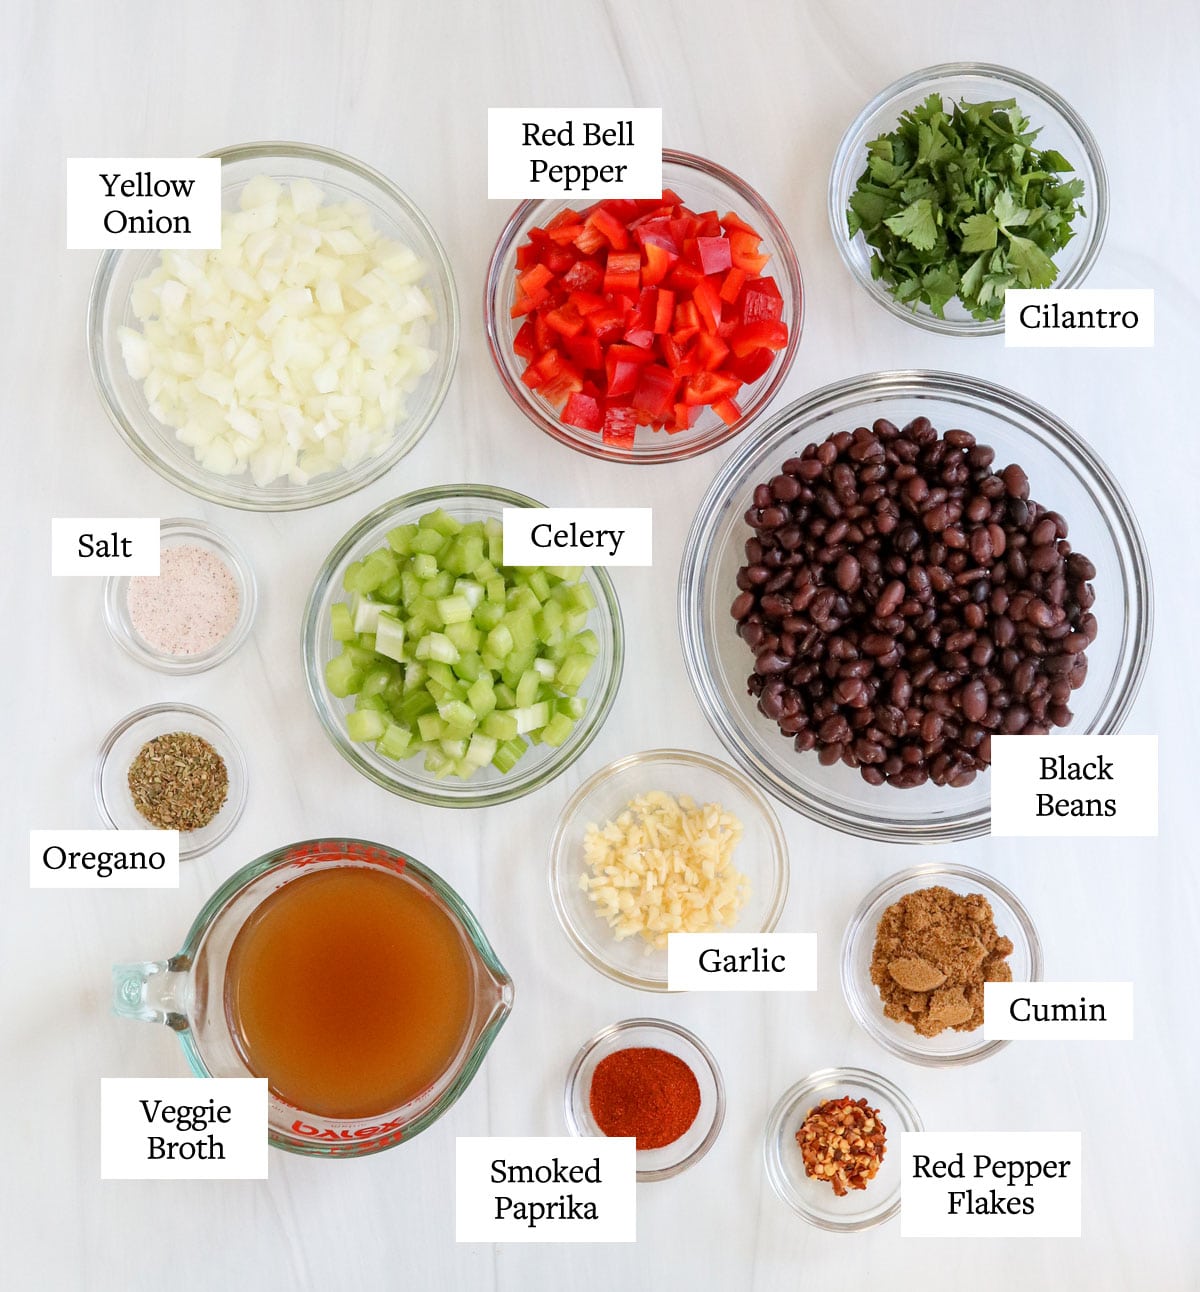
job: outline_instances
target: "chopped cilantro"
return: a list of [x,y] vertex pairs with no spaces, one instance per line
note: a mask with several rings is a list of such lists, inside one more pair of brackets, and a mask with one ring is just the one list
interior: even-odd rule
[[872,249],[871,276],[886,283],[896,298],[915,307],[923,302],[940,319],[948,302],[957,297],[977,320],[1000,318],[1007,288],[1048,288],[1058,275],[1052,256],[1073,237],[1072,220],[1084,212],[1078,203],[1084,188],[1082,179],[1059,179],[1074,168],[1058,151],[1035,148],[1037,134],[1013,100],[978,103],[959,102],[948,111],[939,93],[902,115],[896,130],[867,144],[868,163],[850,199],[847,220],[850,238],[861,230]]

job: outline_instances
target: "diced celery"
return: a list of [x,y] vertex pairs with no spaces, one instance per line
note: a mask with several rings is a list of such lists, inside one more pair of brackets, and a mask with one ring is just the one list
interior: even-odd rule
[[431,680],[435,680],[445,687],[453,688],[457,680],[449,664],[431,659],[427,665],[428,675]]
[[440,742],[440,749],[448,758],[456,760],[463,758],[466,753],[468,743],[466,738],[443,738]]
[[471,737],[465,756],[465,762],[474,768],[482,767],[493,759],[498,748],[498,739],[476,731]]
[[418,729],[422,740],[430,741],[439,740],[445,732],[447,723],[436,713],[423,713],[417,720]]
[[472,579],[457,578],[452,589],[454,595],[465,597],[473,613],[484,599],[485,590],[482,584]]
[[442,596],[437,603],[438,611],[444,624],[451,624],[469,622],[472,615],[472,606],[465,596],[459,595]]
[[444,634],[437,632],[430,632],[420,639],[416,646],[415,655],[417,659],[428,659],[445,663],[449,665],[458,660],[459,656],[458,648]]
[[506,600],[507,606],[510,612],[523,611],[529,617],[530,631],[532,635],[532,615],[540,609],[540,603],[535,594],[527,587],[519,586],[510,590]]
[[541,683],[538,673],[531,667],[521,677],[515,689],[517,707],[522,708],[532,705],[536,699]]
[[559,699],[555,705],[556,713],[563,714],[576,721],[584,715],[587,705],[587,701],[584,697],[574,696]]
[[592,657],[598,656],[600,648],[598,639],[592,629],[586,629],[577,635],[574,642],[575,648],[580,652]]
[[445,597],[449,594],[453,585],[453,578],[447,570],[439,570],[437,574],[422,583],[421,592],[422,596],[436,602]]
[[396,670],[385,663],[381,662],[378,666],[374,667],[365,675],[360,694],[369,696],[373,696],[384,692],[396,674]]
[[436,702],[427,690],[419,690],[407,695],[393,715],[405,725],[410,727],[418,722],[420,716],[436,712]]
[[398,605],[369,599],[361,595],[356,595],[353,600],[353,622],[355,633],[376,633],[380,613],[396,614]]
[[503,774],[509,772],[524,753],[527,747],[526,742],[519,737],[515,736],[499,745],[492,759],[492,764]]
[[471,622],[448,623],[445,628],[445,636],[457,647],[460,652],[475,652],[482,643],[482,634]]
[[347,715],[347,729],[350,739],[357,742],[378,740],[386,732],[387,720],[381,712],[369,709],[367,710],[357,710]]
[[557,670],[555,662],[547,658],[539,657],[534,660],[532,665],[533,671],[537,673],[539,678],[543,683],[553,681]]
[[392,722],[387,726],[383,735],[376,744],[376,751],[382,755],[394,760],[400,760],[407,756],[410,750],[412,735],[411,729]]
[[467,701],[477,718],[484,719],[496,706],[496,696],[490,676],[481,675],[472,684],[467,693]]
[[498,575],[485,581],[487,600],[502,606],[506,603],[507,589],[506,581],[502,576]]
[[550,584],[544,572],[540,569],[535,568],[528,576],[527,585],[540,602],[544,602],[550,594]]
[[493,655],[502,659],[506,658],[511,652],[514,646],[513,636],[508,625],[502,622],[490,631],[487,636],[487,649]]
[[518,735],[538,730],[546,725],[550,719],[549,707],[546,702],[541,702],[525,707],[519,707],[511,711],[513,716],[516,720]]
[[424,530],[432,530],[445,537],[452,537],[462,531],[463,524],[447,513],[444,509],[438,509],[420,518],[419,527]]
[[494,687],[497,703],[497,709],[509,709],[515,707],[516,702],[515,697],[515,692],[506,684],[502,682],[497,682]]
[[342,581],[344,591],[351,594],[365,590],[359,585],[363,569],[363,561],[354,561],[349,564],[344,572]]
[[389,613],[381,613],[378,618],[375,649],[376,653],[398,662],[404,662],[405,626],[398,618]]
[[503,606],[490,601],[484,601],[476,607],[473,616],[473,622],[484,632],[492,630],[501,622],[504,612]]
[[563,713],[556,713],[541,732],[541,736],[544,743],[553,747],[558,747],[569,737],[574,726],[574,721]]
[[[410,568],[417,579],[423,581],[433,578],[439,572],[436,557],[431,553],[418,552],[412,559]],[[414,546],[417,540],[413,539]]]
[[469,727],[473,726],[477,716],[471,708],[465,702],[458,700],[452,700],[438,706],[439,715],[449,724],[465,725]]
[[356,697],[355,704],[355,710],[373,710],[380,713],[387,713],[387,704],[381,693],[366,694],[361,690]]
[[[452,667],[454,672],[457,677],[469,683],[475,682],[480,676],[483,670],[483,666],[479,655],[470,650],[460,654],[460,658]],[[461,645],[456,640],[455,644],[460,646],[461,652]]]
[[364,673],[347,651],[327,661],[325,668],[325,681],[331,692],[336,697],[343,698],[357,691],[362,685]]
[[387,540],[390,547],[397,555],[406,556],[411,552],[411,541],[419,529],[415,524],[404,524],[394,528],[387,533]]
[[562,690],[568,690],[579,687],[586,678],[593,663],[592,657],[582,654],[573,654],[568,656],[557,669],[556,680]]
[[518,735],[517,720],[510,711],[493,711],[484,718],[480,726],[481,731],[502,741],[510,740]]
[[334,639],[343,642],[353,640],[356,634],[356,630],[347,604],[338,602],[331,609],[331,628]]
[[431,557],[440,552],[445,543],[445,538],[437,531],[422,524],[415,535],[410,539],[410,549],[415,559],[419,557]]

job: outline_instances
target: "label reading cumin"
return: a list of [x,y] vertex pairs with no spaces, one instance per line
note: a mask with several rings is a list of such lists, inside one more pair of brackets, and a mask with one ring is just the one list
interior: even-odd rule
[[228,772],[223,759],[210,743],[193,733],[173,732],[156,737],[142,746],[129,768],[128,785],[134,806],[143,818],[159,829],[193,831],[207,826],[218,814],[228,795]]

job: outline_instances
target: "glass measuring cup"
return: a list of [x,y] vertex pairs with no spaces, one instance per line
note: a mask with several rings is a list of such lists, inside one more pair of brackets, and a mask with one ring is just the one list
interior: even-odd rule
[[344,867],[375,867],[399,876],[440,908],[460,934],[470,973],[471,1006],[468,1023],[456,1054],[438,1078],[403,1105],[374,1116],[342,1119],[311,1113],[288,1102],[270,1088],[268,1120],[269,1143],[289,1151],[320,1157],[352,1157],[374,1153],[411,1138],[437,1120],[466,1089],[512,1007],[513,985],[472,914],[445,881],[418,862],[384,845],[349,839],[321,839],[292,844],[270,852],[237,872],[211,897],[194,922],[181,950],[168,960],[118,964],[113,967],[113,1009],[120,1016],[165,1024],[177,1033],[192,1070],[201,1077],[239,1077],[269,1074],[251,1072],[234,1038],[225,1007],[226,970],[236,938],[254,912],[283,886],[315,871]]

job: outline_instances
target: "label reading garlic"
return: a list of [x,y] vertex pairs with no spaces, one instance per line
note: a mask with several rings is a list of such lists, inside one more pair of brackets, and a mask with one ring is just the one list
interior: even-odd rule
[[817,941],[815,933],[692,933],[670,933],[667,937],[667,959],[668,991],[815,991],[817,987]]
[[67,250],[148,249],[219,249],[221,245],[221,163],[219,158],[67,158]]

